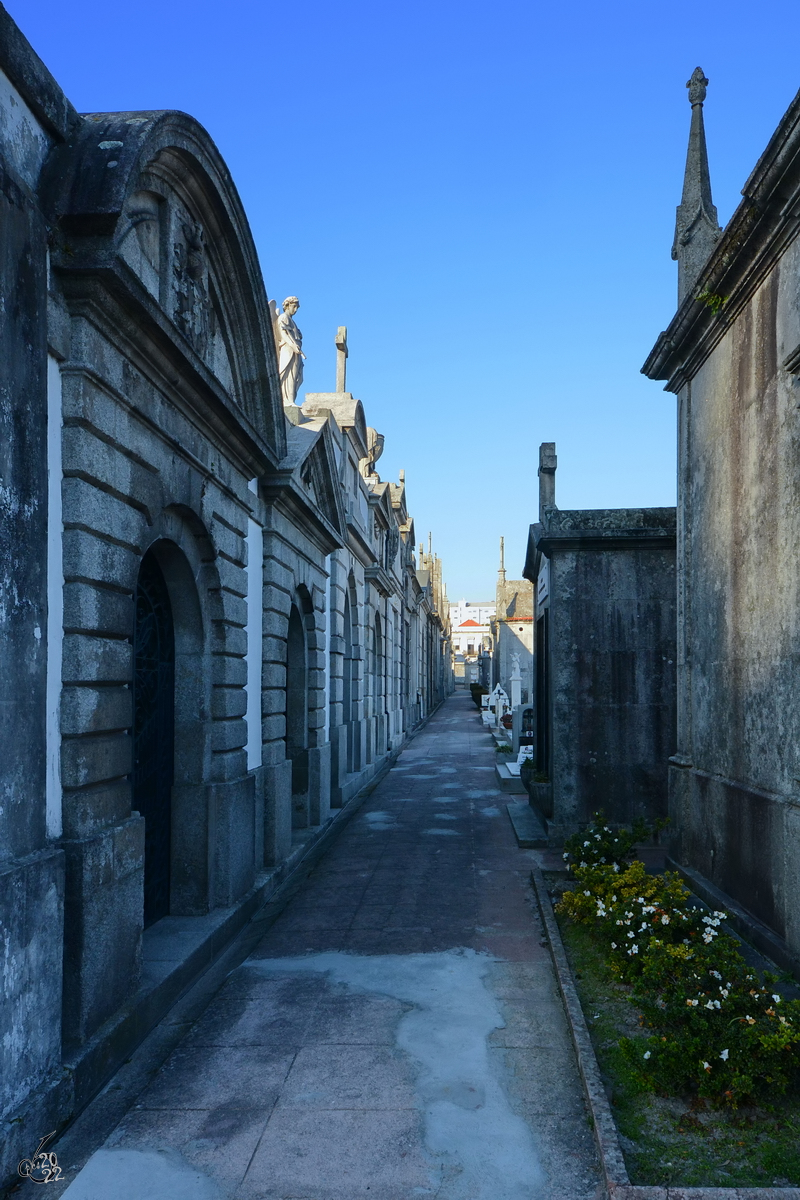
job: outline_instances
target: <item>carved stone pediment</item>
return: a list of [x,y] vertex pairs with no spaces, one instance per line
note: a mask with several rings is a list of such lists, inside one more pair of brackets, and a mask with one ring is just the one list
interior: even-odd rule
[[205,357],[208,347],[212,314],[209,294],[208,263],[202,225],[186,213],[177,212],[173,223],[171,316],[178,327],[200,356]]
[[[275,466],[286,453],[285,427],[267,302],[257,256],[246,217],[221,157],[205,131],[191,118],[176,112],[89,114],[81,118],[70,141],[54,149],[45,166],[40,188],[48,218],[53,223],[51,270],[62,277],[73,296],[94,286],[113,288],[114,302],[129,306],[144,336],[156,336],[155,329],[174,334],[176,348],[202,360],[210,389],[224,405],[223,391],[270,449],[270,458]],[[143,307],[153,320],[143,320]]]

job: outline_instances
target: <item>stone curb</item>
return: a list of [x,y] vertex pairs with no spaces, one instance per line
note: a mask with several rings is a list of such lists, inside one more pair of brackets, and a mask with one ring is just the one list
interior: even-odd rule
[[550,899],[540,867],[533,863],[531,879],[538,901],[571,1034],[600,1159],[604,1184],[609,1200],[800,1200],[800,1188],[790,1187],[747,1188],[638,1186],[630,1183],[610,1105],[607,1098],[589,1033],[568,963]]

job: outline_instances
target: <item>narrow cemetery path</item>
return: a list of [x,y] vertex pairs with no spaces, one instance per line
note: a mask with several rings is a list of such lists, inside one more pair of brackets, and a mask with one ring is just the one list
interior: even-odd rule
[[71,1200],[98,1200],[112,1194],[119,1200],[165,1197],[198,1200],[406,1200],[428,1196],[444,1200],[594,1200],[599,1176],[575,1063],[547,949],[541,946],[528,880],[532,852],[519,850],[494,775],[494,751],[469,696],[457,694],[442,707],[368,799],[247,960],[229,975],[223,987],[107,1141],[63,1194]]

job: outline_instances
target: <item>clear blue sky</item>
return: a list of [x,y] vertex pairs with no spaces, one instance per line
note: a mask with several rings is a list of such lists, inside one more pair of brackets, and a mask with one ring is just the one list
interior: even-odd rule
[[675,399],[638,373],[648,351],[675,311],[676,267],[669,257],[690,117],[684,84],[697,64],[711,80],[705,111],[714,196],[723,226],[739,201],[740,188],[800,84],[797,0],[719,4],[579,1],[557,5],[515,0],[411,0],[390,4],[374,0],[227,0],[138,0],[134,5],[96,0],[5,0],[9,10],[80,111],[179,108],[194,114],[214,136],[232,171],[251,221],[269,296],[300,295],[309,391],[334,387],[334,334],[339,323],[349,326],[349,387],[365,404],[368,421],[387,436],[380,474],[393,480],[403,466],[419,541],[432,530],[452,599],[493,595],[499,535],[505,534],[509,576],[522,573],[528,524],[536,517],[538,443],[558,443],[557,502],[561,508],[672,504],[675,496]]

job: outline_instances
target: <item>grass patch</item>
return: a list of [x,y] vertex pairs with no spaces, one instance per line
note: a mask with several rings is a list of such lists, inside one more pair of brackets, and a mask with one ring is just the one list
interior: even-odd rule
[[763,1187],[800,1186],[800,1098],[796,1091],[776,1098],[774,1108],[740,1106],[737,1110],[719,1110],[696,1096],[671,1097],[657,1095],[645,1090],[631,1069],[619,1046],[620,1037],[646,1036],[628,997],[630,989],[614,979],[590,930],[560,915],[556,917],[617,1126],[632,1184],[651,1186]]

